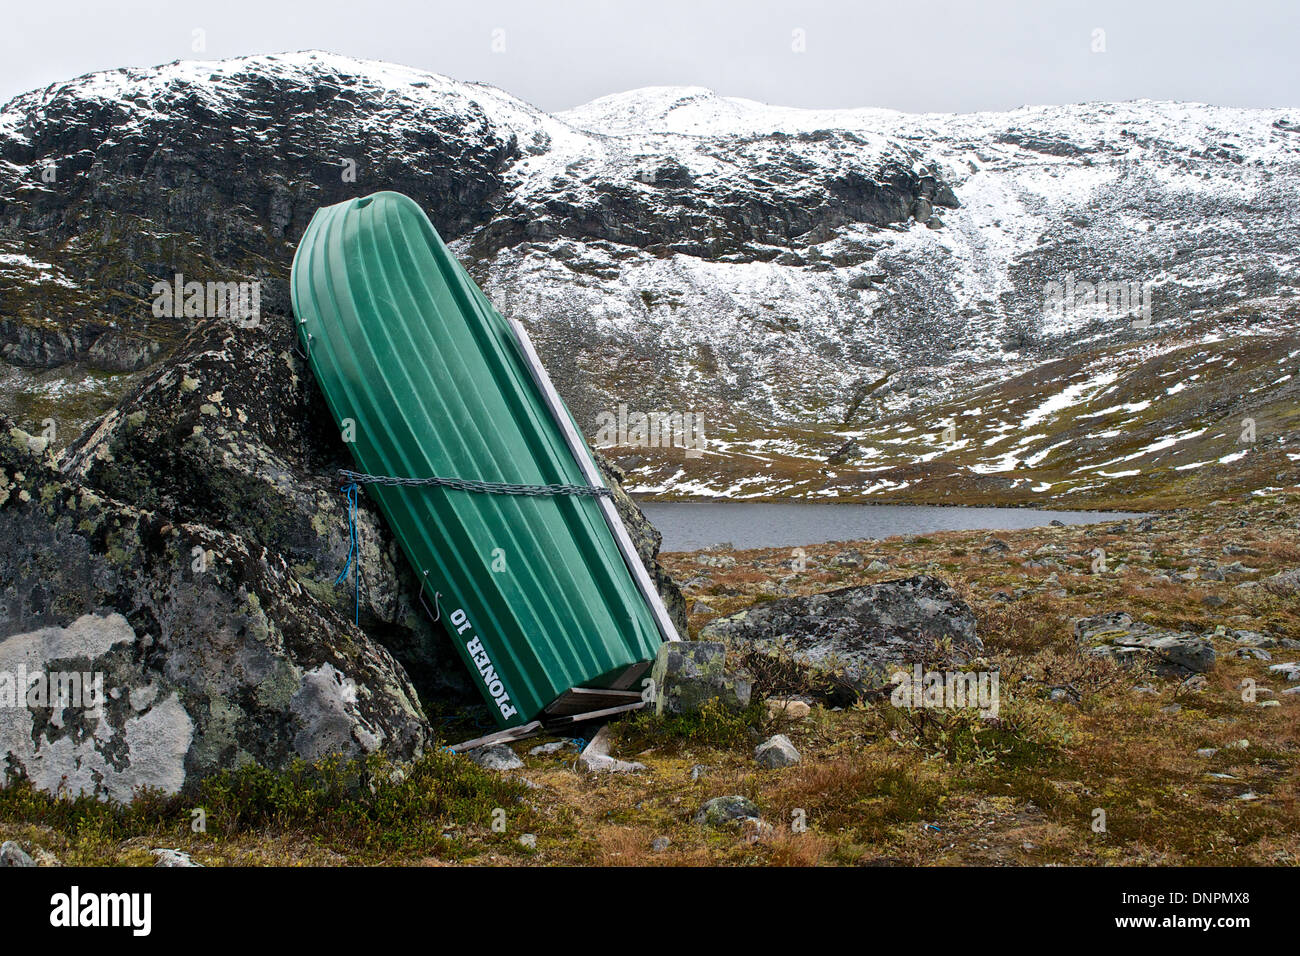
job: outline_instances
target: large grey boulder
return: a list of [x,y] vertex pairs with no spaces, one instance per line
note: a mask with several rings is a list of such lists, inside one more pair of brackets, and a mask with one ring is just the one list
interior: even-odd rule
[[728,667],[726,647],[722,644],[698,641],[680,641],[661,644],[650,675],[655,688],[655,709],[658,714],[682,714],[697,713],[707,702],[716,702],[725,709],[734,712],[744,710],[750,703],[752,685],[747,676]]
[[814,675],[816,687],[827,697],[842,701],[886,686],[889,674],[900,664],[943,662],[960,664],[983,652],[973,612],[948,585],[933,576],[921,575],[910,578],[842,589],[807,596],[784,598],[756,605],[740,613],[710,622],[700,633],[701,640],[720,642],[735,654],[769,659],[774,666],[794,665]]
[[62,474],[23,431],[0,419],[0,662],[0,673],[27,675],[28,695],[18,706],[0,708],[0,764],[5,778],[23,774],[42,790],[129,800],[142,785],[173,794],[216,771],[255,763],[275,767],[334,754],[357,756],[383,749],[400,760],[421,754],[430,731],[412,684],[391,654],[303,585],[285,557],[234,532],[181,520],[116,500]]
[[1195,673],[1205,673],[1213,669],[1216,663],[1216,652],[1210,638],[1186,632],[1177,632],[1134,621],[1127,612],[1109,612],[1078,620],[1074,628],[1076,640],[1085,652],[1095,656],[1106,657],[1128,666],[1143,665],[1163,676],[1182,678]]

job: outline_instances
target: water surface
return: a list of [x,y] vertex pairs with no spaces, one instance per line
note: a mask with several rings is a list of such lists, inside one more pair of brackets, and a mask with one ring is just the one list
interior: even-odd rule
[[788,547],[836,541],[877,539],[906,534],[921,534],[949,530],[1010,530],[1048,525],[1053,519],[1068,524],[1111,523],[1128,518],[1142,518],[1144,513],[1116,512],[1060,511],[1024,508],[960,507],[783,502],[779,503],[725,502],[643,502],[639,505],[653,524],[663,533],[663,551],[694,551],[728,542],[737,549]]

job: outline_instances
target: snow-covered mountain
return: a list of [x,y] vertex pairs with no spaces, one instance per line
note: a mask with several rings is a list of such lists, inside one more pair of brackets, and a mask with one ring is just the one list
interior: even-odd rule
[[163,354],[192,320],[154,318],[148,290],[160,278],[261,279],[264,309],[283,310],[291,248],[317,206],[382,188],[417,198],[498,307],[528,324],[551,373],[589,435],[624,409],[700,414],[708,442],[702,454],[658,447],[613,449],[642,490],[671,493],[882,497],[917,500],[1058,501],[1181,500],[1293,482],[1298,438],[1300,112],[1144,101],[951,116],[774,107],[694,88],[653,88],[622,93],[552,116],[490,86],[320,52],[98,73],[17,97],[0,110],[0,343],[9,365],[0,375],[1,407],[22,419],[85,422]]

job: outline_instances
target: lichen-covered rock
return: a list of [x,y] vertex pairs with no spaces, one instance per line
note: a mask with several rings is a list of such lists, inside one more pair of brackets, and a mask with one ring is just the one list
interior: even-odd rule
[[1074,628],[1076,640],[1086,652],[1095,656],[1108,657],[1124,665],[1146,665],[1159,675],[1183,678],[1189,674],[1210,672],[1216,664],[1216,652],[1209,637],[1157,628],[1134,620],[1126,612],[1110,612],[1078,620]]
[[740,820],[760,818],[760,811],[752,801],[742,795],[727,795],[713,798],[706,802],[696,814],[694,818],[695,823],[718,826]]
[[0,847],[0,867],[34,867],[38,865],[33,857],[26,853],[20,845],[13,841],[5,841]]
[[21,706],[0,708],[0,776],[25,775],[41,789],[129,800],[140,786],[175,792],[216,771],[254,763],[274,767],[331,754],[358,755],[382,749],[401,759],[417,756],[429,738],[428,724],[409,679],[390,653],[305,587],[285,557],[238,534],[127,504],[59,472],[22,431],[0,420],[0,625],[0,672],[82,677],[58,696],[38,678],[31,690],[46,686],[45,698],[28,696]]
[[740,711],[749,706],[752,685],[748,677],[727,666],[726,648],[720,643],[693,641],[679,641],[661,645],[650,675],[655,688],[655,707],[658,714],[682,714],[697,713],[707,703],[715,701],[729,711]]
[[983,652],[973,612],[948,585],[933,576],[921,575],[910,578],[764,602],[737,614],[710,622],[700,633],[701,640],[721,642],[733,653],[757,656],[804,669],[827,683],[813,683],[829,697],[853,696],[886,687],[889,672],[899,664],[939,662],[962,663]]
[[523,768],[525,764],[510,747],[504,744],[495,744],[478,748],[467,753],[468,758],[477,765],[485,769],[495,771],[507,771]]

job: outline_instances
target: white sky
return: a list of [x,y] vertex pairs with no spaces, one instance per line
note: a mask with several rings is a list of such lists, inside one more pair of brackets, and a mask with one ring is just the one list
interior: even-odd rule
[[[966,111],[1042,104],[1149,97],[1243,106],[1300,106],[1300,3],[1295,0],[1157,0],[966,0],[892,0],[888,3],[821,0],[460,0],[361,0],[170,2],[162,0],[0,0],[0,102],[24,91],[95,70],[313,48],[392,62],[496,85],[551,112],[607,94],[646,85],[700,85],[731,95],[791,106],[878,106],[914,111]],[[205,30],[206,50],[192,51],[195,29]],[[1096,29],[1104,30],[1105,52],[1092,52]],[[793,52],[795,30],[802,30],[807,52]]]

